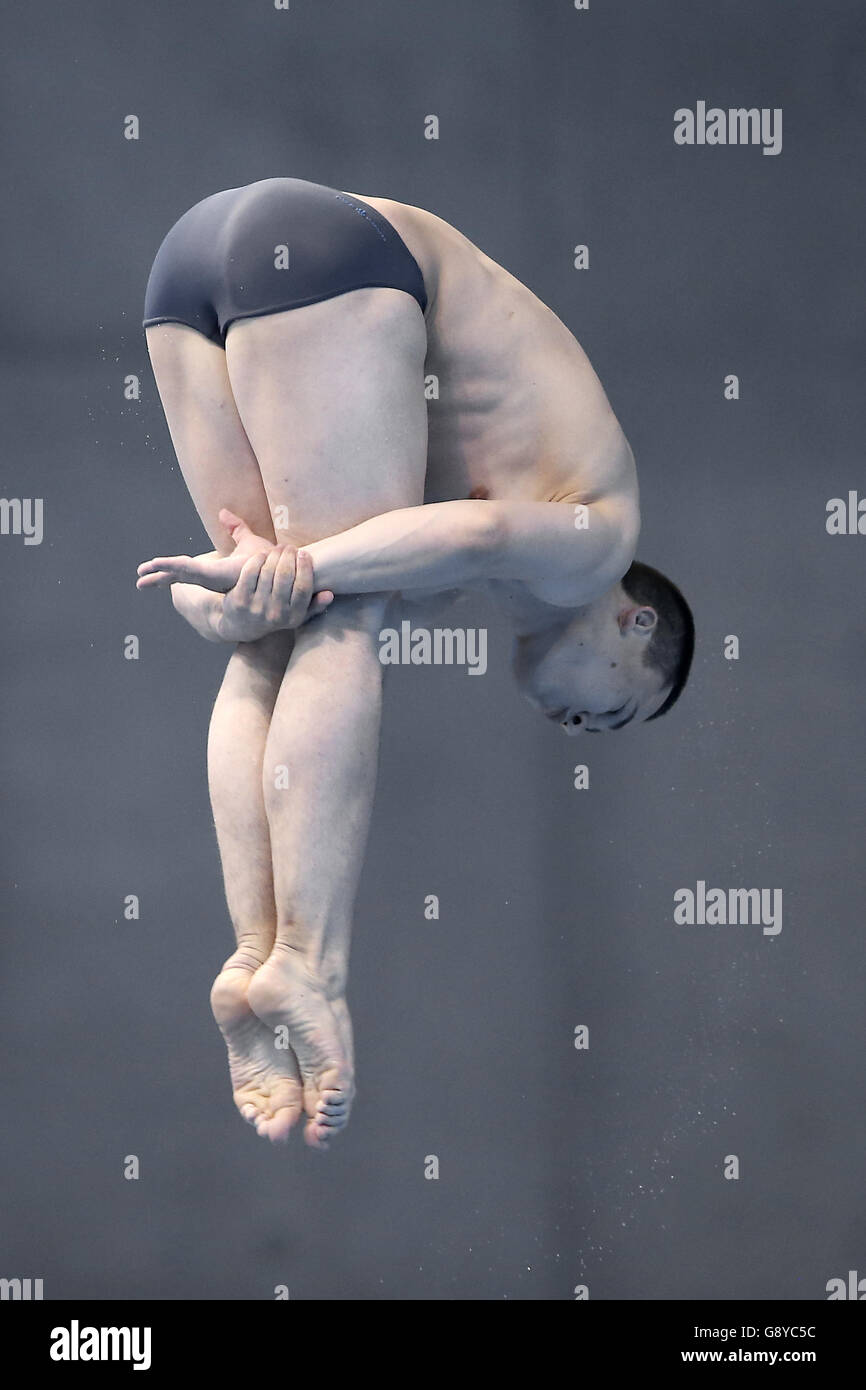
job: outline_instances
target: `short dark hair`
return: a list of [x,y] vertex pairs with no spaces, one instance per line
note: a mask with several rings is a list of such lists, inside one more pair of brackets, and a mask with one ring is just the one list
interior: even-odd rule
[[645,664],[658,670],[664,678],[663,685],[672,684],[672,688],[661,707],[644,722],[660,717],[670,709],[678,698],[687,681],[694,653],[695,631],[693,615],[680,590],[662,572],[635,560],[621,581],[624,590],[635,603],[652,607],[658,615],[658,622],[644,657]]

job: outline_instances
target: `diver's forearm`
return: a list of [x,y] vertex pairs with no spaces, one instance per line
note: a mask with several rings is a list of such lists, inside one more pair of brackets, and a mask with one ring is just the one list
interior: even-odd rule
[[464,500],[397,509],[372,518],[341,533],[302,547],[312,558],[315,591],[329,590],[336,594],[380,593],[403,589],[449,589],[470,584],[483,578],[492,544],[491,511],[484,502]]

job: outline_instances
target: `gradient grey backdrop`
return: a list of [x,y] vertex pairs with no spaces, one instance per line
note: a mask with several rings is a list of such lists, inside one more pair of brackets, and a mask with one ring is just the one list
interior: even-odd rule
[[[599,1299],[822,1299],[828,1278],[866,1267],[863,1189],[863,538],[825,534],[826,499],[864,485],[863,188],[866,20],[858,0],[597,0],[582,14],[567,0],[294,0],[286,13],[261,0],[111,5],[105,0],[7,15],[2,322],[5,439],[0,495],[45,498],[45,543],[0,536],[4,608],[2,1046],[0,1276],[44,1277],[46,1297],[268,1299],[282,1282],[296,1299],[569,1299],[580,1281]],[[203,772],[206,724],[226,655],[189,632],[162,595],[135,592],[136,563],[206,542],[175,463],[139,328],[147,270],[163,234],[189,205],[218,189],[273,175],[295,175],[424,206],[453,223],[551,305],[587,348],[639,459],[644,521],[640,557],[669,571],[693,601],[700,635],[693,678],[677,709],[661,721],[606,738],[568,741],[523,707],[509,679],[507,633],[493,612],[472,600],[463,621],[490,626],[491,671],[483,680],[449,669],[396,670],[388,682],[380,786],[358,910],[350,994],[359,1058],[359,1096],[350,1132],[330,1156],[268,1147],[237,1118],[206,994],[230,941]],[[784,108],[784,150],[676,148],[672,113],[697,102]],[[754,927],[675,927],[672,894],[696,883],[784,889],[784,930],[773,940]],[[572,767],[587,757],[592,789],[572,790]],[[591,246],[591,270],[571,269],[576,242]],[[723,376],[741,376],[741,401],[723,400]],[[122,920],[127,893],[141,896],[141,921]],[[141,402],[123,400],[128,373],[142,376]],[[741,1181],[722,1179],[724,1155],[740,1156]],[[124,1155],[140,1156],[141,1180],[123,1180]],[[590,1052],[572,1047],[576,1024],[590,1025]],[[740,636],[740,661],[722,659],[726,634]],[[441,896],[441,921],[424,921],[428,893]],[[428,112],[442,121],[438,143],[422,138]],[[123,660],[128,633],[141,637],[141,660]],[[141,139],[122,138],[126,114],[140,116]],[[427,1154],[440,1157],[440,1181],[423,1178]]]

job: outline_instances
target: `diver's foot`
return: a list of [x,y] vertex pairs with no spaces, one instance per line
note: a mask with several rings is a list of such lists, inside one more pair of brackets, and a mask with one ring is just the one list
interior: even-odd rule
[[255,974],[248,988],[248,1003],[262,1023],[274,1031],[285,1029],[299,1066],[303,1084],[303,1107],[308,1118],[304,1133],[306,1141],[313,1149],[326,1150],[331,1139],[346,1126],[354,1093],[352,1058],[351,1027],[344,999],[329,1001],[323,987],[307,968],[299,951],[277,941],[270,957]]
[[212,1011],[227,1046],[230,1075],[234,1102],[244,1119],[254,1125],[258,1134],[275,1142],[285,1142],[290,1131],[303,1112],[303,1088],[296,1058],[290,1047],[281,1049],[272,1029],[268,1028],[254,1013],[247,999],[247,992],[259,963],[251,963],[240,951],[228,960],[214,982],[210,995]]

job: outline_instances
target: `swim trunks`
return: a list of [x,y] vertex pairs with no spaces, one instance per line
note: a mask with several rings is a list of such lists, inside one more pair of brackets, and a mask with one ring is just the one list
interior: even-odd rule
[[170,228],[156,254],[146,288],[143,327],[169,322],[186,324],[223,347],[231,322],[312,304],[362,287],[390,287],[412,294],[423,312],[428,301],[420,267],[393,226],[369,204],[332,188],[297,178],[272,178],[215,193],[194,205]]

